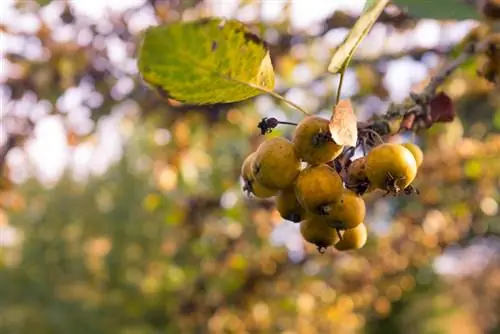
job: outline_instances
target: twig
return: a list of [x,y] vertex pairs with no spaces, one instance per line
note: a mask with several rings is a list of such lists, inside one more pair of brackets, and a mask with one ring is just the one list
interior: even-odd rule
[[480,52],[485,50],[487,44],[483,43],[478,44],[471,44],[467,46],[462,54],[454,60],[441,69],[436,76],[434,76],[421,95],[428,98],[434,96],[436,92],[439,87],[450,75],[470,58]]
[[463,49],[465,50],[456,58],[443,67],[430,81],[420,94],[410,93],[412,103],[396,104],[391,104],[386,112],[381,116],[374,117],[371,121],[364,123],[359,123],[357,127],[361,130],[371,129],[376,132],[381,136],[389,134],[391,130],[389,123],[391,120],[395,120],[403,118],[413,114],[415,124],[418,124],[417,120],[422,119],[429,118],[429,102],[437,96],[439,87],[447,80],[450,75],[468,60],[474,56],[482,52],[486,49],[487,43],[483,43],[471,44]]

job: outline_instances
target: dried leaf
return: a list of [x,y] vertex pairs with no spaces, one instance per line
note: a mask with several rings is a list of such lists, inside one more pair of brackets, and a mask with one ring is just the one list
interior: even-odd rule
[[330,122],[330,126],[329,126],[332,138],[337,144],[347,146],[356,146],[357,142],[357,117],[353,110],[352,105],[350,100],[340,100],[338,104],[335,107]]
[[430,114],[432,122],[440,122],[444,123],[453,121],[455,117],[455,112],[453,102],[449,96],[445,93],[441,92],[433,98],[430,102]]

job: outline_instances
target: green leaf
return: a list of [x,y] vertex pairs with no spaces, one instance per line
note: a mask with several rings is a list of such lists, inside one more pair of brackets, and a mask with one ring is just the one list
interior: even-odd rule
[[371,9],[377,2],[377,0],[366,0],[364,8],[363,7],[363,12],[365,12]]
[[144,81],[158,90],[163,95],[185,103],[194,104],[203,104],[226,103],[240,101],[273,90],[275,81],[273,68],[268,50],[264,41],[253,34],[239,21],[216,18],[212,18],[184,23],[177,23],[166,26],[158,26],[147,29],[139,50],[138,67]]
[[368,0],[364,11],[342,43],[333,55],[328,67],[328,71],[335,74],[343,71],[347,67],[348,63],[362,39],[366,36],[377,19],[389,1],[387,0]]
[[475,8],[465,0],[394,0],[394,3],[414,17],[435,19],[442,20],[450,20],[479,19],[479,15]]

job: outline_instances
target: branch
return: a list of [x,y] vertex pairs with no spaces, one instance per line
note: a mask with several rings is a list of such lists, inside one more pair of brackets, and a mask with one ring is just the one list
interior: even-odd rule
[[[388,109],[383,116],[377,116],[372,118],[369,122],[357,124],[361,133],[368,131],[375,131],[378,135],[383,136],[403,130],[407,130],[416,131],[421,128],[428,128],[433,124],[439,122],[447,122],[453,120],[454,114],[449,97],[439,92],[439,88],[451,75],[456,70],[467,61],[471,58],[484,51],[488,45],[483,42],[478,43],[473,43],[464,48],[464,51],[456,58],[444,66],[430,81],[420,94],[410,93],[409,99],[401,104],[392,104]],[[399,129],[394,129],[390,122],[396,120],[401,120]]]

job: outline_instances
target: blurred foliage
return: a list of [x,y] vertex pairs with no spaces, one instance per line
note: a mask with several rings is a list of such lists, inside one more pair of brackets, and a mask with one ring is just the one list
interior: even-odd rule
[[430,0],[396,0],[395,3],[403,8],[413,15],[419,18],[446,19],[464,20],[467,19],[478,19],[479,15],[473,6],[474,2],[470,2],[458,0],[445,0],[438,2]]
[[[1,88],[3,96],[2,129],[9,165],[3,167],[0,188],[0,333],[120,333],[127,334],[176,333],[498,333],[500,300],[499,212],[500,190],[500,94],[497,88],[474,73],[481,60],[476,59],[452,76],[443,88],[453,99],[459,116],[453,123],[437,126],[412,136],[425,151],[424,164],[416,183],[421,196],[390,199],[367,195],[369,239],[367,247],[355,252],[341,253],[331,250],[322,256],[298,237],[296,225],[281,220],[271,201],[248,200],[240,190],[239,171],[243,158],[263,140],[256,126],[262,116],[276,115],[294,121],[303,116],[263,97],[239,103],[192,106],[162,99],[139,79],[136,64],[136,46],[142,31],[149,25],[194,19],[210,14],[210,5],[199,1],[139,1],[122,13],[109,10],[103,19],[93,19],[62,1],[18,1],[14,13],[0,27],[5,44],[4,57],[8,70]],[[329,114],[335,98],[336,81],[325,74],[335,33],[352,26],[356,19],[348,12],[336,12],[309,31],[291,27],[289,6],[284,6],[276,20],[264,24],[254,12],[263,4],[244,0],[233,16],[241,17],[269,43],[277,80],[277,91],[308,109]],[[454,45],[410,47],[396,52],[389,48],[379,48],[373,33],[363,41],[346,76],[345,94],[352,98],[360,120],[383,110],[395,88],[387,84],[388,64],[406,59],[406,66],[425,66],[430,76],[436,69],[427,62],[430,58],[441,65]],[[40,124],[52,116],[62,120],[70,157],[90,147],[97,157],[105,158],[111,152],[96,149],[113,137],[106,124],[115,119],[121,138],[121,154],[107,171],[90,173],[86,180],[70,167],[57,183],[48,185],[35,177],[37,168],[29,159],[16,164],[20,154],[28,149]],[[411,34],[419,21],[394,11],[382,14],[378,23],[388,28],[386,38],[399,34]],[[290,128],[283,127],[269,135],[290,135]],[[398,71],[398,84],[406,85],[403,71]],[[424,83],[413,83],[412,89],[419,90]],[[23,180],[21,169],[33,177]],[[394,140],[407,140],[406,134]]]

